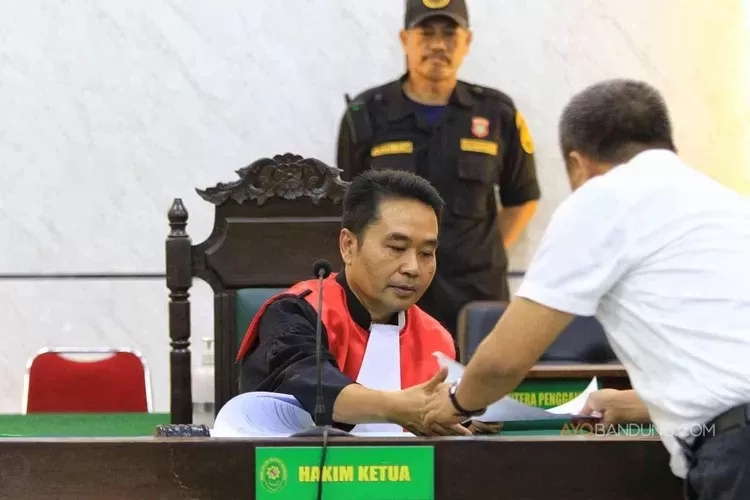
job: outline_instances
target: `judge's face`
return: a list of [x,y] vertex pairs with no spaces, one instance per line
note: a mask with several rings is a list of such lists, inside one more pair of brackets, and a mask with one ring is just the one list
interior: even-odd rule
[[406,199],[391,199],[380,202],[378,219],[364,230],[360,238],[345,229],[341,231],[340,246],[346,269],[347,281],[355,294],[370,312],[374,321],[386,321],[393,313],[405,310],[418,301],[432,281],[436,268],[436,252],[438,236],[438,220],[432,208],[418,201]]

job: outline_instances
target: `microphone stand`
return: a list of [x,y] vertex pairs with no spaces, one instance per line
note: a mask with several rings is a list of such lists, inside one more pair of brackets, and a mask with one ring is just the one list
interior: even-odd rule
[[353,437],[350,433],[329,425],[322,425],[325,413],[325,404],[323,396],[322,369],[322,325],[323,303],[323,281],[331,272],[331,264],[324,260],[314,262],[313,273],[318,279],[318,296],[316,330],[316,383],[317,393],[314,414],[315,427],[294,434],[290,437],[311,437],[322,438],[321,454],[319,464],[319,477],[317,487],[317,499],[321,500],[323,493],[323,471],[326,461],[329,437]]
[[323,279],[327,277],[331,271],[331,265],[326,261],[317,261],[314,265],[314,273],[318,278],[318,311],[316,325],[316,381],[317,393],[314,417],[315,427],[294,434],[290,437],[324,437],[324,447],[326,446],[328,437],[353,437],[350,433],[332,426],[322,424],[325,411],[325,404],[323,396],[322,371],[322,324],[323,302]]

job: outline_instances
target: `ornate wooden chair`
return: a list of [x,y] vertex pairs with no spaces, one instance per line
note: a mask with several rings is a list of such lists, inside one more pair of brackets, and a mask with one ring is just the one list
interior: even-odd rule
[[194,276],[210,284],[214,297],[215,373],[215,406],[217,411],[238,392],[238,374],[235,359],[239,345],[254,314],[266,299],[300,280],[312,277],[312,263],[319,258],[330,260],[335,269],[342,266],[338,245],[341,215],[341,202],[348,184],[339,178],[339,170],[314,159],[305,159],[297,155],[286,154],[261,159],[237,171],[240,180],[197,191],[202,198],[215,206],[214,230],[204,242],[193,245],[186,229],[188,213],[181,199],[175,199],[168,214],[170,229],[166,242],[166,281],[171,294],[169,303],[171,415],[172,424],[192,424],[191,364],[190,341],[191,335],[189,293]]

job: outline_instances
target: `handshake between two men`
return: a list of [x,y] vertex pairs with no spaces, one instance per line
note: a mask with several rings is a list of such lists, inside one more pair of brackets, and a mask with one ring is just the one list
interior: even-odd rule
[[[423,404],[420,421],[416,422],[410,420],[403,426],[421,435],[448,435],[497,434],[502,427],[502,423],[488,423],[473,418],[467,428],[461,423],[467,420],[467,416],[458,411],[450,396],[451,385],[444,383],[447,375],[447,368],[443,368],[428,382],[402,392],[404,397],[414,397],[414,404],[418,401]],[[591,394],[581,412],[584,415],[592,415],[599,418],[599,423],[606,427],[614,425],[632,423],[647,423],[649,419],[647,407],[633,390],[600,389]]]
[[[419,436],[467,436],[481,434],[497,434],[502,427],[502,423],[483,422],[480,415],[475,418],[461,414],[454,405],[449,394],[452,384],[445,383],[448,368],[443,367],[428,381],[402,390],[392,391],[376,391],[357,384],[350,384],[340,392],[333,406],[333,421],[355,424],[363,422],[387,422],[396,424]],[[582,410],[583,414],[600,416],[599,422],[605,426],[629,423],[645,423],[650,420],[646,406],[633,390],[601,389],[591,394]],[[460,393],[458,400],[460,406]]]
[[374,390],[357,383],[349,384],[338,394],[333,405],[333,418],[335,422],[351,424],[388,422],[399,426],[418,436],[469,436],[475,434],[493,434],[500,431],[500,424],[486,423],[472,420],[464,426],[465,418],[446,424],[425,421],[425,412],[431,399],[446,394],[451,384],[444,383],[448,373],[447,368],[442,368],[430,380],[401,390],[385,391]]
[[484,422],[473,419],[469,420],[465,417],[461,417],[459,422],[444,424],[437,422],[430,422],[425,419],[428,403],[432,400],[443,397],[448,401],[448,392],[450,384],[445,383],[449,370],[444,366],[427,382],[399,391],[390,393],[395,402],[391,420],[418,436],[467,436],[477,434],[497,434],[502,427],[501,423]]

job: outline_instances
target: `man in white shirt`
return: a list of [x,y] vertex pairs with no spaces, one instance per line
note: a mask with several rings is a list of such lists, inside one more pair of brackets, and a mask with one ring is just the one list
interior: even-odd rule
[[750,264],[750,201],[684,164],[675,152],[668,112],[659,92],[644,83],[617,79],[594,85],[575,96],[564,110],[560,122],[560,143],[574,193],[556,210],[515,299],[472,358],[461,381],[434,394],[424,412],[425,425],[461,422],[512,391],[553,341],[575,316],[596,316],[603,326],[613,349],[628,372],[634,391],[600,391],[591,397],[587,411],[599,411],[606,423],[651,420],[671,455],[672,472],[685,480],[687,499],[750,499]]

